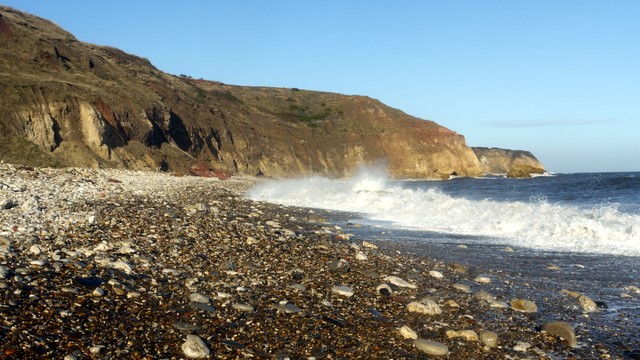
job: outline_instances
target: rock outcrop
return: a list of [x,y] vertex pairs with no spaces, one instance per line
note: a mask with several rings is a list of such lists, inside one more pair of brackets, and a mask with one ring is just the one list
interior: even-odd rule
[[531,152],[520,150],[512,150],[496,148],[476,147],[472,147],[473,150],[479,160],[482,167],[482,172],[486,174],[503,175],[509,173],[512,169],[525,166],[536,170],[531,171],[534,173],[544,173],[544,166]]
[[466,145],[464,137],[431,121],[418,119],[368,97],[279,88],[242,87],[166,74],[153,67],[148,60],[112,48],[83,43],[49,21],[0,6],[0,113],[0,151],[10,144],[19,144],[38,156],[20,158],[21,151],[0,152],[0,160],[29,163],[40,166],[115,167],[169,171],[188,173],[194,166],[201,172],[274,176],[278,177],[316,174],[335,177],[345,176],[361,165],[384,162],[393,176],[409,178],[448,178],[451,174],[474,177],[483,173],[482,166],[472,149]]

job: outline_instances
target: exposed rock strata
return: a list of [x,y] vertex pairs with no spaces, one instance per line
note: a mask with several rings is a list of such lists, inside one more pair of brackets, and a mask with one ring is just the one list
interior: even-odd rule
[[543,164],[529,151],[503,149],[498,148],[472,147],[473,150],[481,164],[483,173],[488,174],[507,174],[510,170],[516,166],[526,165],[535,168],[544,170]]

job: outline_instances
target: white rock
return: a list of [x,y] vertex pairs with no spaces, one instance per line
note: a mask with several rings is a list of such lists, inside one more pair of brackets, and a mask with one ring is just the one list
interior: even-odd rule
[[333,286],[331,291],[339,295],[347,297],[350,297],[354,295],[353,289],[351,287],[345,286]]
[[516,345],[515,345],[513,349],[516,351],[523,352],[527,352],[528,350],[531,346],[531,344],[522,341],[518,341]]
[[411,312],[415,312],[428,315],[432,315],[441,314],[442,310],[438,304],[430,300],[424,300],[421,302],[410,302],[407,306],[407,310]]
[[367,261],[368,259],[367,255],[360,251],[356,255],[356,260],[363,261]]
[[626,286],[625,289],[626,290],[630,292],[637,293],[635,294],[640,294],[640,288],[636,286],[630,285],[631,286]]
[[258,241],[253,237],[249,236],[248,238],[247,236],[246,243],[249,245],[253,245],[258,244]]
[[393,292],[391,288],[388,284],[384,283],[382,284],[381,284],[376,287],[376,291],[382,294],[387,295],[391,295]]
[[399,277],[395,276],[388,276],[384,278],[384,280],[396,286],[406,288],[416,289],[418,287],[414,284],[412,284]]
[[417,339],[418,337],[417,333],[407,326],[406,325],[399,328],[399,332],[401,336],[402,336],[406,339]]
[[127,298],[131,299],[133,298],[137,298],[141,296],[141,293],[136,291],[131,291],[127,293]]
[[509,304],[505,303],[507,302],[499,301],[492,301],[489,306],[492,308],[509,308]]
[[105,242],[101,242],[100,244],[95,247],[94,246],[94,251],[99,252],[105,252],[110,250],[114,247],[109,244]]
[[210,356],[210,350],[199,336],[195,335],[187,335],[186,341],[182,344],[181,348],[185,355],[189,358],[204,358]]
[[230,306],[234,309],[243,312],[252,312],[254,311],[254,307],[250,305],[246,304],[243,304],[235,303]]
[[459,331],[451,330],[447,330],[446,333],[447,337],[451,339],[456,338],[462,338],[466,340],[467,341],[479,341],[479,337],[477,333],[473,330],[463,330]]
[[365,248],[374,249],[378,249],[378,246],[374,244],[367,241],[363,241],[362,244],[363,247]]
[[101,352],[105,347],[104,345],[97,345],[92,347],[88,350],[93,354],[97,354]]
[[452,287],[462,292],[468,293],[469,291],[470,293],[470,286],[469,286],[465,284],[456,283],[452,285]]
[[422,339],[414,339],[414,346],[418,349],[430,355],[439,356],[443,356],[449,353],[448,347],[446,345],[433,341]]
[[483,284],[487,284],[491,283],[491,279],[487,276],[479,276],[474,279],[475,282]]
[[275,221],[267,221],[266,220],[265,225],[269,226],[273,228],[280,228],[281,226],[279,222]]
[[130,274],[133,270],[133,265],[130,264],[124,261],[114,261],[116,262],[111,262],[110,265],[111,268],[124,271],[126,274]]
[[43,260],[39,259],[40,260],[34,260],[30,261],[30,264],[33,265],[39,266],[43,266],[47,263]]
[[208,304],[210,303],[210,301],[209,297],[199,293],[193,293],[191,294],[190,295],[190,301],[192,302]]
[[480,333],[479,337],[483,344],[488,347],[496,347],[498,343],[498,335],[494,332],[485,330]]
[[103,289],[99,287],[98,287],[93,290],[92,295],[98,297],[103,296],[105,293]]
[[42,253],[42,249],[37,245],[32,245],[30,248],[30,252],[35,255],[38,255]]
[[228,293],[222,292],[217,292],[216,295],[218,299],[225,299],[230,298],[234,295]]
[[434,277],[432,278],[440,279],[444,278],[444,276],[441,272],[434,270],[430,270],[432,271],[429,271],[430,276]]
[[578,298],[580,305],[585,312],[595,312],[599,309],[597,305],[593,300],[588,297],[584,295],[580,295]]

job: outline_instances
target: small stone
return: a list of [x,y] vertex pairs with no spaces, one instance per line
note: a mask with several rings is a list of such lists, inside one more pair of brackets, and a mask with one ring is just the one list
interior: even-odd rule
[[430,276],[437,279],[443,279],[444,277],[444,276],[441,272],[434,270],[430,270],[432,271],[429,271]]
[[471,330],[464,330],[458,331],[452,330],[448,330],[447,329],[446,334],[449,339],[458,338],[462,338],[467,341],[479,341],[479,337],[477,333],[475,331]]
[[529,343],[521,341],[517,341],[517,343],[514,347],[513,349],[516,351],[523,352],[527,352],[528,350],[531,346]]
[[198,332],[202,330],[203,329],[199,326],[192,324],[184,322],[174,322],[173,327],[181,331],[192,332]]
[[208,304],[195,302],[191,302],[191,307],[201,310],[213,313],[215,312],[215,308],[212,306]]
[[417,339],[418,337],[417,333],[407,326],[406,325],[399,328],[399,332],[401,336],[406,339]]
[[453,300],[447,300],[445,304],[450,307],[455,308],[460,308],[460,305],[456,302]]
[[189,297],[191,302],[207,304],[211,303],[209,297],[199,293],[191,293]]
[[342,296],[349,297],[353,296],[354,294],[353,290],[351,287],[345,286],[333,286],[331,290],[335,293]]
[[462,273],[463,274],[468,272],[468,267],[458,263],[453,263],[449,265],[449,266],[452,270],[458,273]]
[[495,301],[496,300],[495,296],[494,296],[487,292],[483,290],[481,290],[474,294],[474,297],[478,300],[482,301],[486,301],[487,303],[491,303]]
[[374,244],[367,241],[363,241],[362,243],[362,247],[370,249],[378,249],[378,246]]
[[496,347],[498,343],[498,336],[496,332],[485,330],[480,332],[479,337],[482,343],[486,346],[492,348],[492,347]]
[[418,349],[430,355],[439,356],[443,356],[449,353],[448,347],[444,344],[433,341],[417,338],[419,339],[414,339],[414,346]]
[[286,303],[284,304],[280,303],[276,305],[275,304],[275,308],[280,311],[284,311],[286,313],[290,314],[297,313],[301,311],[301,309],[295,305],[291,303]]
[[575,332],[573,328],[569,323],[562,321],[554,321],[545,323],[542,330],[547,332],[548,334],[562,338],[563,342],[569,346],[569,347],[574,348],[577,346],[577,342]]
[[511,247],[508,246],[503,249],[504,252],[513,253],[514,251],[515,250]]
[[289,288],[290,288],[297,291],[302,292],[306,291],[306,287],[302,284],[294,284],[289,286]]
[[0,199],[0,209],[4,209],[7,210],[15,207],[18,205],[16,201],[13,199],[3,198],[5,199]]
[[4,266],[0,266],[0,279],[6,279],[9,274],[9,272],[8,268]]
[[415,312],[428,315],[432,315],[441,314],[442,310],[438,304],[430,300],[424,300],[421,302],[410,302],[407,306],[407,310],[411,312]]
[[235,303],[231,305],[232,308],[238,311],[245,312],[252,312],[254,311],[254,307],[250,305],[246,304]]
[[347,261],[343,259],[339,259],[337,260],[333,260],[329,265],[329,269],[331,272],[340,273],[345,273],[349,271],[350,267],[350,263]]
[[127,293],[127,298],[131,299],[133,298],[137,298],[141,296],[141,293],[136,291],[131,291]]
[[66,356],[62,359],[65,360],[75,360],[79,359],[74,355],[70,354],[68,355],[64,355]]
[[383,279],[388,282],[390,282],[389,283],[398,287],[415,289],[418,287],[414,284],[412,284],[399,277],[395,276],[388,276]]
[[106,347],[103,345],[97,345],[92,347],[88,350],[93,354],[98,354]]
[[376,287],[376,291],[377,291],[381,294],[386,296],[390,296],[393,292],[391,288],[388,284],[384,283],[382,284],[381,284]]
[[511,301],[511,305],[512,309],[516,310],[516,311],[528,313],[533,313],[537,312],[537,305],[533,302],[528,300],[520,299],[515,299]]
[[509,308],[509,304],[505,303],[507,302],[499,301],[493,301],[488,305],[492,308]]
[[629,292],[635,293],[636,294],[640,294],[640,288],[636,286],[630,285],[631,286],[626,286],[624,289]]
[[119,286],[114,286],[112,289],[116,294],[121,296],[126,294],[126,290],[123,288]]
[[454,288],[462,292],[466,293],[470,292],[471,289],[469,285],[458,283],[456,283],[451,286]]
[[579,295],[578,300],[582,309],[586,312],[594,312],[598,310],[598,304],[588,297],[584,295]]
[[249,236],[248,238],[247,236],[246,243],[249,245],[254,245],[260,243],[253,237]]
[[483,284],[487,284],[491,283],[491,279],[487,276],[479,276],[474,279],[474,281],[477,283]]
[[42,253],[42,249],[37,245],[32,245],[30,248],[30,252],[34,255],[38,255]]
[[124,261],[115,261],[117,262],[112,262],[110,265],[111,268],[125,272],[126,274],[130,274],[133,270],[133,265],[130,264]]
[[72,293],[76,294],[78,293],[78,289],[74,287],[62,287],[59,289],[63,292],[68,293]]
[[28,268],[20,267],[14,270],[15,273],[21,275],[27,275],[32,271]]
[[210,350],[199,336],[195,335],[187,335],[186,341],[182,344],[181,348],[185,355],[189,358],[207,358],[210,354]]
[[92,295],[97,297],[104,296],[105,293],[103,289],[99,287],[98,287],[93,290]]
[[367,255],[360,251],[356,254],[356,260],[363,261],[367,261],[368,259]]

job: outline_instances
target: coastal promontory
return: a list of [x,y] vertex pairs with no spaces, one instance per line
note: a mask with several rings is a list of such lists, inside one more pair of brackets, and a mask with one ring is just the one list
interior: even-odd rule
[[167,74],[154,67],[147,59],[129,54],[114,48],[84,43],[49,21],[5,7],[0,7],[0,98],[0,160],[34,166],[61,166],[122,168],[190,173],[261,175],[280,177],[314,174],[335,177],[347,176],[360,165],[384,162],[392,176],[406,178],[447,178],[451,175],[477,176],[486,172],[476,153],[467,145],[463,136],[432,121],[416,118],[369,97],[285,88],[236,86],[179,75]]

